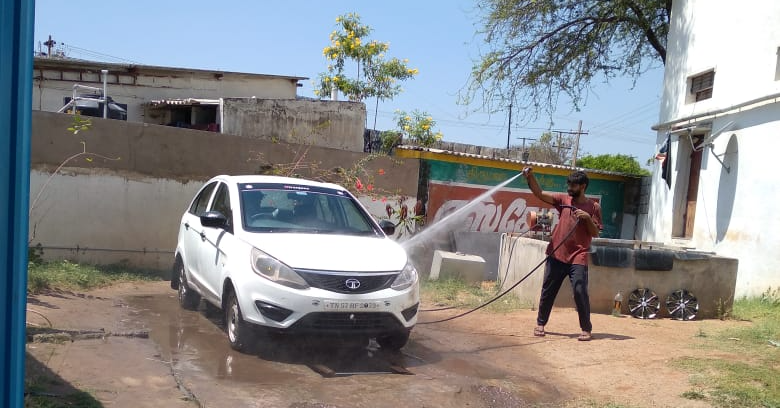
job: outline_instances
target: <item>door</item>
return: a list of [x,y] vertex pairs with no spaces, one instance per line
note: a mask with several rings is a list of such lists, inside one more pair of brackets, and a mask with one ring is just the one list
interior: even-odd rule
[[203,295],[215,303],[220,302],[221,284],[229,250],[233,246],[233,217],[229,195],[228,185],[221,182],[217,188],[209,210],[219,212],[228,219],[225,228],[203,227],[203,238],[198,262],[201,272]]
[[200,287],[199,253],[201,249],[202,240],[201,233],[203,230],[199,216],[207,211],[209,202],[217,184],[216,182],[212,182],[203,188],[196,196],[187,212],[182,218],[179,234],[182,240],[182,256],[184,265],[189,274],[189,279],[192,284]]
[[698,190],[699,179],[702,160],[702,151],[700,142],[695,145],[695,149],[691,155],[691,162],[686,200],[686,207],[684,217],[683,238],[692,238],[694,229],[694,224],[696,211]]

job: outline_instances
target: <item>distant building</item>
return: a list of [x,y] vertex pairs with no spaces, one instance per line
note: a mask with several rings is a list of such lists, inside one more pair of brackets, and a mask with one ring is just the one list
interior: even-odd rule
[[105,79],[110,109],[108,117],[129,121],[180,127],[303,144],[308,144],[354,151],[363,151],[363,135],[365,120],[365,105],[361,103],[317,100],[297,97],[297,89],[306,77],[258,74],[98,62],[58,58],[34,57],[33,110],[54,112],[71,110],[66,105],[75,95],[78,110],[87,115],[99,116],[104,106],[98,101],[102,96]]
[[780,3],[775,0],[757,0],[734,7],[732,3],[701,0],[673,1],[659,125],[653,126],[658,132],[658,150],[648,214],[641,219],[643,240],[665,242],[739,259],[736,296],[759,294],[771,287],[780,287],[780,258],[776,252],[780,245],[780,218],[777,211],[780,188],[772,170],[778,159],[780,127]]

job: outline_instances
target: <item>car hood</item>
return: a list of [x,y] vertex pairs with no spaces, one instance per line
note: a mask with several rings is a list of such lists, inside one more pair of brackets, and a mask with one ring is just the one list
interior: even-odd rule
[[284,233],[260,233],[249,236],[247,242],[293,268],[339,271],[365,271],[369,272],[388,271],[397,271],[403,269],[407,261],[407,255],[404,249],[394,241],[388,238],[367,237],[324,234]]

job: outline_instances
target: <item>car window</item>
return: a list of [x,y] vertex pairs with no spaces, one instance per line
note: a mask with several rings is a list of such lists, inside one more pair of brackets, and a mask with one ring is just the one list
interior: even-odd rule
[[227,230],[232,232],[232,212],[230,202],[228,187],[225,183],[219,183],[211,208],[212,211],[217,211],[224,215],[227,219]]
[[345,205],[343,206],[345,221],[348,227],[353,229],[360,230],[365,230],[366,226],[368,223],[365,217],[365,213],[354,203],[350,203],[353,205]]
[[199,216],[205,212],[207,208],[208,203],[212,193],[218,182],[212,182],[202,189],[193,201],[190,207],[189,212],[194,215]]
[[274,184],[258,185],[239,185],[243,225],[246,230],[254,232],[301,232],[366,235],[379,235],[368,214],[346,192],[325,188],[315,188]]

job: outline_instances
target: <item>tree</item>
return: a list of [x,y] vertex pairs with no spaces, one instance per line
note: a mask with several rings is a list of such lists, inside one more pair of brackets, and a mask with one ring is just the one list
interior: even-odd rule
[[665,62],[671,0],[478,0],[478,9],[483,13],[480,33],[489,48],[474,66],[468,86],[461,98],[467,103],[480,93],[482,97],[482,107],[492,113],[501,110],[511,103],[522,108],[526,118],[537,118],[543,110],[552,115],[561,93],[571,99],[574,109],[578,109],[586,98],[593,80],[600,75],[606,81],[619,75],[635,79],[648,70]]
[[416,110],[410,113],[398,110],[395,117],[401,135],[405,136],[406,140],[413,142],[424,147],[430,147],[436,142],[441,140],[443,136],[441,132],[433,132],[436,123],[428,113]]
[[[319,82],[314,92],[318,96],[323,97],[329,95],[334,89],[344,94],[351,101],[362,101],[369,97],[376,97],[376,111],[380,100],[391,99],[403,90],[397,81],[409,79],[418,74],[418,70],[407,66],[409,60],[396,58],[386,59],[385,54],[390,47],[387,43],[366,39],[372,30],[369,26],[362,24],[359,15],[352,13],[336,17],[337,28],[330,35],[331,44],[323,49],[323,54],[328,61],[327,72],[319,74]],[[346,73],[346,68],[349,61],[354,62],[355,78],[350,78]],[[374,127],[376,127],[376,113]]]
[[646,176],[650,175],[649,171],[642,168],[640,164],[635,157],[629,155],[617,154],[605,154],[596,156],[588,155],[579,158],[577,164],[581,167],[591,169],[597,169],[618,172],[635,175]]
[[570,161],[570,152],[575,140],[571,135],[565,134],[556,134],[555,137],[552,133],[546,132],[541,135],[538,140],[530,144],[528,148],[529,154],[528,159],[529,161],[562,165]]

